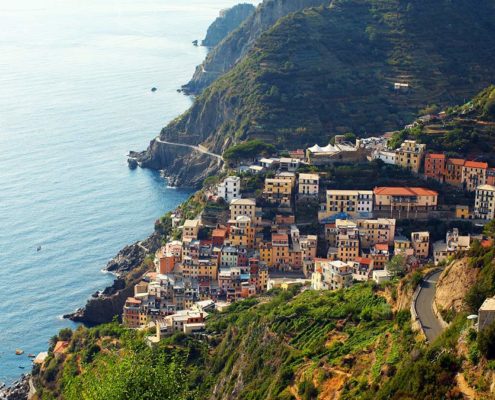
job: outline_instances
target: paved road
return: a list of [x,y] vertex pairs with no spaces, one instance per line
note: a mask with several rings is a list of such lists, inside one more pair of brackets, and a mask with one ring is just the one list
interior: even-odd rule
[[160,139],[160,137],[156,137],[155,140],[160,143],[178,146],[183,147],[187,147],[197,151],[201,153],[209,155],[216,158],[222,162],[224,161],[222,156],[215,153],[210,152],[198,146],[187,144],[178,143],[165,141]]
[[438,271],[432,275],[425,281],[421,282],[420,290],[416,302],[416,311],[425,332],[427,338],[430,343],[434,341],[442,332],[443,328],[433,312],[432,306],[434,299],[436,287],[436,283],[442,271]]

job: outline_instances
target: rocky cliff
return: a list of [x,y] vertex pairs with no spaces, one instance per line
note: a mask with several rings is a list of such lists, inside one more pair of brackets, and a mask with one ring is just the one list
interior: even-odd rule
[[92,325],[111,322],[115,315],[120,318],[126,298],[133,295],[133,291],[134,285],[140,281],[142,276],[148,269],[143,263],[147,254],[152,254],[157,251],[161,244],[161,235],[155,232],[145,240],[125,247],[108,263],[105,269],[110,272],[115,273],[117,276],[112,285],[106,288],[103,292],[95,294],[87,303],[83,308],[79,309],[74,313],[63,316],[76,322],[81,322],[88,325]]
[[183,86],[184,93],[197,94],[212,83],[216,79],[231,69],[253,46],[256,40],[265,32],[269,29],[281,18],[291,13],[308,7],[317,6],[324,4],[329,4],[331,0],[264,0],[240,28],[234,31],[214,48],[210,52],[203,63],[197,67],[193,77],[190,82]]
[[436,285],[435,303],[439,310],[453,310],[457,312],[465,311],[465,304],[464,300],[469,289],[473,286],[477,279],[479,272],[479,270],[470,266],[468,257],[455,261],[444,269]]
[[228,9],[221,11],[220,15],[209,27],[205,38],[202,42],[202,46],[213,47],[219,43],[233,31],[239,27],[243,22],[255,12],[255,8],[252,4],[242,3]]

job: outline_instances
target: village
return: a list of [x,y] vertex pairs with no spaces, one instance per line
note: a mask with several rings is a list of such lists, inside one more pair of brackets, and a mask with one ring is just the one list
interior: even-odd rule
[[[481,226],[495,217],[495,169],[489,167],[487,163],[448,157],[444,154],[429,153],[425,145],[406,139],[396,151],[387,148],[387,136],[355,140],[353,145],[343,136],[336,136],[333,144],[289,152],[288,156],[258,158],[237,166],[218,182],[201,192],[207,202],[221,205],[215,219],[204,210],[195,217],[188,220],[178,208],[171,216],[172,226],[177,233],[154,256],[154,271],[147,272],[142,281],[134,287],[134,295],[126,300],[123,312],[123,324],[130,328],[156,326],[156,334],[148,340],[157,341],[164,335],[180,332],[187,334],[203,332],[207,314],[213,310],[221,311],[233,302],[255,296],[276,288],[287,289],[295,284],[315,290],[335,290],[349,287],[355,283],[369,280],[381,284],[399,274],[414,270],[425,265],[441,265],[460,252],[468,250],[475,241],[490,247],[490,242],[479,233],[468,232],[463,235],[456,227],[444,232],[445,240],[434,240],[426,228],[403,235],[398,223],[403,220],[425,221],[434,217],[455,221],[469,220]],[[474,196],[473,203],[442,207],[438,191],[422,186],[376,186],[372,190],[327,188],[323,182],[322,167],[337,163],[357,163],[380,162],[407,170],[416,177],[418,182],[432,180]],[[260,188],[243,188],[245,176],[259,178]]]

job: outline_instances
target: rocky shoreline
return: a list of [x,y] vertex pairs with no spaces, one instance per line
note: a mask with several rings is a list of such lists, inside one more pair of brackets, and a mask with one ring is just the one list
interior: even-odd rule
[[73,313],[67,314],[62,317],[88,325],[94,325],[111,322],[116,315],[120,318],[125,301],[128,296],[132,295],[134,285],[141,276],[139,273],[133,277],[131,273],[135,272],[142,264],[145,258],[148,254],[152,254],[158,250],[161,244],[162,235],[156,231],[145,240],[126,246],[113,258],[108,262],[104,270],[115,274],[116,278],[112,285],[108,286],[101,292],[97,292],[89,299],[84,307],[80,308]]
[[11,385],[7,387],[0,389],[0,400],[26,400],[30,398],[32,394],[31,386],[30,382],[31,376],[30,374],[23,375]]

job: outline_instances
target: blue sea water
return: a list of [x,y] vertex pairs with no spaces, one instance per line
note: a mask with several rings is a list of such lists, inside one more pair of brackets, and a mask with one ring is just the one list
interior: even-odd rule
[[[0,381],[9,383],[31,367],[27,354],[46,350],[48,339],[60,329],[71,324],[59,317],[82,306],[91,293],[108,285],[113,277],[100,271],[111,257],[124,245],[143,238],[152,231],[155,219],[177,205],[188,196],[188,191],[169,188],[155,171],[127,169],[125,156],[129,149],[142,150],[165,124],[188,107],[192,101],[175,90],[188,80],[205,55],[205,48],[192,47],[191,40],[203,38],[208,26],[222,8],[234,5],[237,0],[14,0],[0,0]],[[22,348],[26,353],[20,357],[14,354],[16,348]],[[159,89],[154,94],[150,90],[154,85]]]

